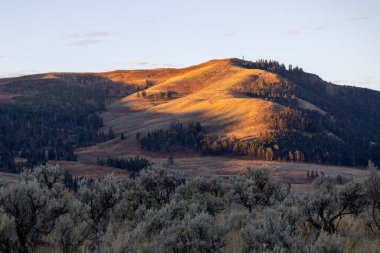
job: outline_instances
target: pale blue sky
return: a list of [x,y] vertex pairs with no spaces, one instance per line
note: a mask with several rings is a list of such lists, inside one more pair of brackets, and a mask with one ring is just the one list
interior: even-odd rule
[[253,60],[260,58],[275,59],[286,64],[298,65],[306,71],[318,74],[325,80],[341,84],[360,86],[380,90],[380,0],[322,0],[318,1],[300,0],[274,0],[270,1],[242,0],[226,1],[220,0],[82,0],[0,0],[0,76],[10,76],[42,72],[63,71],[105,71],[117,69],[129,69],[167,67],[182,67],[217,58],[240,57],[244,55],[246,59]]

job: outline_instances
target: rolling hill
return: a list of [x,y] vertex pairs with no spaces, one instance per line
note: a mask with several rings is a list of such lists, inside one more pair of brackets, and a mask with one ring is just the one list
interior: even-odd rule
[[[172,122],[177,121],[185,123],[189,121],[201,123],[207,131],[210,142],[217,149],[214,153],[222,154],[229,153],[231,148],[222,148],[224,140],[234,140],[228,145],[239,145],[239,149],[251,149],[250,140],[260,140],[252,149],[262,146],[265,152],[269,146],[275,154],[269,160],[296,160],[296,151],[299,160],[347,165],[353,166],[357,165],[364,166],[370,158],[379,163],[380,123],[380,92],[359,88],[335,85],[324,81],[316,75],[303,72],[300,68],[288,69],[276,62],[268,61],[249,62],[236,59],[224,59],[211,61],[184,69],[168,69],[145,71],[120,71],[100,74],[104,77],[128,83],[142,84],[144,80],[149,80],[153,85],[145,88],[143,97],[140,93],[134,93],[110,105],[102,115],[106,127],[112,127],[116,132],[126,134],[129,149],[137,149],[136,133],[148,133],[158,129],[168,129]],[[110,141],[95,149],[118,150],[123,149],[121,144]],[[240,150],[234,153],[247,155],[248,151]],[[258,156],[257,150],[253,150],[251,155]],[[266,159],[266,155],[261,155],[260,159]],[[165,97],[170,92],[170,98]]]
[[[278,77],[274,74],[259,70],[243,69],[231,65],[229,60],[217,60],[189,68],[183,69],[174,74],[169,76],[165,80],[150,78],[156,84],[145,90],[147,96],[138,98],[135,93],[111,105],[103,115],[106,126],[111,126],[118,132],[130,131],[132,129],[147,131],[168,126],[172,122],[177,120],[184,121],[200,121],[209,127],[211,132],[216,136],[220,134],[225,136],[254,137],[261,133],[269,131],[269,127],[263,120],[264,116],[278,110],[279,106],[269,101],[250,98],[239,93],[238,89],[242,87],[243,83],[253,76],[258,76],[260,80],[274,82],[278,81]],[[168,99],[154,98],[161,93],[172,92],[172,98]],[[126,110],[135,114],[125,113]],[[247,124],[248,120],[252,124]]]
[[316,75],[307,73],[297,67],[286,67],[278,62],[261,60],[252,62],[235,59],[212,60],[198,65],[180,69],[125,70],[99,73],[52,73],[0,80],[1,127],[0,148],[2,152],[0,165],[1,169],[21,167],[12,162],[14,158],[25,159],[29,167],[41,160],[73,160],[94,163],[98,157],[143,155],[152,159],[165,157],[171,152],[177,157],[198,157],[202,155],[243,156],[252,159],[322,163],[351,166],[365,166],[369,159],[380,164],[380,92],[367,89],[336,85],[324,81]]

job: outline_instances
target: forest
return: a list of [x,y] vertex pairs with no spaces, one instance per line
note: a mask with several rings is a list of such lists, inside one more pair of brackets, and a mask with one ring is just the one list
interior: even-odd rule
[[177,145],[183,146],[189,148],[200,148],[205,135],[202,131],[203,129],[202,125],[198,121],[197,123],[189,122],[186,127],[181,123],[177,121],[170,123],[168,130],[164,130],[160,129],[144,134],[137,132],[136,137],[137,140],[140,144],[142,149],[146,149],[150,151],[156,151],[163,150],[169,152],[175,149]]
[[380,248],[379,238],[380,234],[380,173],[373,163],[369,163],[368,176],[360,179],[352,179],[343,185],[337,185],[334,179],[322,174],[314,180],[314,191],[302,194],[290,191],[292,186],[272,179],[266,170],[259,169],[253,170],[248,168],[247,172],[232,176],[227,181],[216,178],[186,178],[181,174],[170,169],[153,166],[143,170],[135,178],[108,176],[94,180],[83,178],[78,181],[75,189],[69,187],[67,172],[58,166],[42,165],[23,171],[18,181],[0,181],[0,252],[61,252],[65,253],[86,252],[169,252],[177,253],[208,252],[306,252],[312,253],[329,252],[378,252]]
[[[67,74],[51,79],[19,80],[0,86],[1,92],[16,95],[11,103],[3,103],[0,107],[0,158],[0,170],[8,172],[19,172],[24,166],[29,167],[51,160],[76,160],[74,149],[78,147],[93,145],[98,142],[102,142],[114,137],[113,130],[109,129],[106,133],[98,130],[104,125],[98,113],[105,109],[105,105],[113,99],[127,94],[132,91],[130,87],[112,82],[106,79],[89,75],[76,76]],[[19,162],[15,162],[15,158],[21,158]]]
[[[334,136],[330,136],[323,133],[326,122],[322,118],[319,113],[310,111],[307,113],[289,108],[285,108],[284,110],[271,116],[268,120],[276,131],[270,134],[262,135],[258,138],[248,139],[241,140],[237,138],[214,138],[210,137],[205,128],[199,123],[188,122],[187,125],[179,122],[173,122],[166,131],[161,129],[146,133],[142,133],[138,132],[136,136],[141,148],[150,151],[161,151],[171,152],[176,150],[176,146],[181,146],[195,150],[204,155],[226,155],[231,154],[241,156],[247,156],[254,159],[271,161],[275,160],[282,161],[309,162],[332,164],[351,166],[363,166],[371,160],[378,164],[380,157],[380,151],[376,146],[369,150],[362,148],[363,142],[354,143],[350,146]],[[301,131],[306,131],[313,134],[310,136],[303,135]]]
[[[311,161],[326,160],[325,156],[336,156],[326,159],[328,163],[356,166],[365,166],[368,160],[372,159],[376,164],[380,164],[380,93],[364,88],[345,86],[340,86],[324,81],[316,75],[304,72],[300,67],[287,66],[276,61],[260,60],[253,62],[236,59],[232,62],[240,67],[266,70],[277,74],[282,82],[276,84],[264,83],[258,84],[253,80],[245,85],[242,91],[253,97],[258,97],[276,102],[286,107],[283,111],[272,117],[274,126],[280,133],[280,137],[285,132],[292,132],[291,136],[301,139],[306,143],[304,149],[313,150],[315,141],[317,156]],[[327,114],[322,114],[301,108],[298,103],[297,97],[315,105]],[[284,122],[295,121],[297,118],[298,126],[291,125],[279,130],[279,123]],[[304,136],[301,132],[314,133],[311,139]],[[327,147],[326,151],[320,150],[322,145]],[[283,144],[287,145],[291,143],[286,140]],[[336,151],[332,155],[331,150]]]

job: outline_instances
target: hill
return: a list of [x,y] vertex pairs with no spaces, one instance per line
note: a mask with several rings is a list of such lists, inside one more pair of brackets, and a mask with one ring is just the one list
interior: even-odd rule
[[[184,121],[199,121],[208,126],[211,132],[216,136],[220,134],[227,136],[248,137],[254,137],[260,133],[268,131],[268,125],[263,121],[263,116],[279,109],[274,103],[259,99],[253,99],[239,93],[238,89],[252,76],[260,76],[259,80],[269,80],[273,82],[278,80],[276,75],[259,70],[241,69],[230,64],[229,60],[215,60],[193,67],[184,69],[164,80],[159,81],[152,79],[156,84],[144,90],[147,96],[139,97],[137,93],[126,97],[110,106],[103,115],[106,126],[112,126],[117,132],[121,132],[132,129],[138,129],[142,131],[147,131],[168,126],[172,122],[177,120]],[[246,124],[247,120],[253,120],[255,124]],[[164,97],[168,93],[172,94],[170,98]],[[129,112],[135,112],[133,115],[129,113],[125,114],[125,109]]]
[[[207,139],[194,142],[198,150],[206,154],[220,155],[232,153],[249,156],[260,159],[302,161],[357,166],[365,166],[370,158],[379,164],[380,122],[380,92],[367,89],[336,85],[324,81],[316,75],[303,72],[301,68],[288,68],[274,61],[263,61],[251,62],[233,59],[211,61],[187,68],[174,70],[164,70],[160,75],[147,72],[153,85],[145,87],[145,91],[132,94],[110,105],[102,116],[106,127],[112,127],[116,133],[123,133],[126,137],[127,146],[132,150],[137,145],[145,146],[134,138],[137,133],[144,135],[162,129],[169,129],[172,123],[178,121],[186,125],[188,121],[200,122],[207,133]],[[133,83],[136,79],[136,72],[118,72],[120,80]],[[168,135],[165,137],[145,139],[147,143],[162,142],[178,142]],[[111,141],[96,149],[116,150],[123,149],[121,145]],[[168,148],[158,143],[155,148],[148,146],[148,150],[154,149],[159,150]]]
[[352,166],[365,166],[370,159],[380,164],[380,92],[367,89],[336,85],[324,81],[316,75],[308,73],[297,67],[286,67],[278,62],[261,60],[252,62],[235,59],[211,60],[198,65],[180,69],[122,70],[100,73],[52,73],[0,80],[0,127],[2,134],[0,138],[1,159],[0,166],[3,171],[16,171],[23,166],[31,166],[45,160],[66,160],[96,163],[96,158],[111,156],[133,156],[144,153],[146,157],[166,157],[170,152],[179,157],[197,157],[201,155],[246,156],[251,159],[323,163]]

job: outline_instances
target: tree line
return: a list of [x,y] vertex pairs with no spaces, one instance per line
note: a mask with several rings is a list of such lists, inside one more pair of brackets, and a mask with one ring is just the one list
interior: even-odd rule
[[[364,166],[370,158],[376,164],[380,165],[380,92],[362,88],[335,85],[324,81],[316,75],[304,72],[301,68],[289,66],[285,68],[285,65],[273,60],[259,60],[254,62],[235,59],[231,62],[236,65],[245,68],[260,69],[276,73],[280,79],[279,83],[264,83],[254,78],[245,85],[242,91],[253,94],[257,97],[268,99],[289,107],[293,110],[299,111],[306,119],[305,123],[309,122],[308,129],[312,129],[312,132],[324,133],[341,141],[335,144],[336,140],[329,140],[328,146],[335,145],[334,149],[338,150],[337,157],[341,160],[336,163],[353,166]],[[291,98],[298,98],[310,102],[327,113],[319,116],[317,112],[311,112],[299,107],[297,100]],[[329,139],[325,137],[317,142],[324,142]],[[327,156],[332,154],[318,154],[319,158],[322,155]],[[308,142],[307,138],[304,139]]]
[[151,164],[147,159],[137,156],[133,158],[124,158],[110,157],[110,156],[104,159],[98,158],[97,160],[97,164],[103,166],[113,167],[123,169],[132,172],[131,176],[133,177],[137,175],[141,170],[150,166]]
[[[102,78],[84,75],[79,77],[69,75],[65,75],[58,78],[51,79],[25,80],[14,81],[1,86],[1,91],[17,95],[11,103],[3,103],[0,107],[0,171],[16,172],[25,166],[30,167],[48,160],[76,160],[73,148],[91,145],[113,138],[113,132],[110,128],[107,134],[99,130],[104,126],[99,114],[105,108],[105,104],[116,97],[129,91],[118,84]],[[15,158],[21,158],[22,162],[15,162]]]
[[179,145],[190,148],[198,148],[201,143],[204,137],[203,128],[199,122],[195,123],[189,121],[186,127],[181,123],[177,121],[171,123],[168,129],[166,130],[159,129],[154,131],[143,134],[139,132],[136,133],[136,139],[140,144],[142,149],[145,149],[151,151],[157,151],[161,150],[170,151],[177,145]]
[[[206,131],[199,122],[195,123],[189,122],[187,126],[179,122],[173,122],[166,131],[161,129],[146,133],[137,132],[136,137],[142,149],[150,151],[163,151],[170,152],[175,151],[175,147],[179,145],[185,147],[198,151],[204,155],[222,155],[231,154],[250,157],[254,159],[271,161],[278,160],[283,161],[310,162],[351,166],[363,166],[369,158],[378,161],[380,154],[375,151],[371,152],[362,148],[363,143],[357,143],[357,145],[349,145],[333,135],[324,134],[326,122],[322,119],[319,113],[311,111],[307,113],[302,112],[289,108],[285,108],[284,110],[274,114],[267,120],[271,124],[275,131],[252,139],[224,138],[220,138],[214,139],[210,138]],[[310,133],[310,135],[305,136],[304,132]]]

